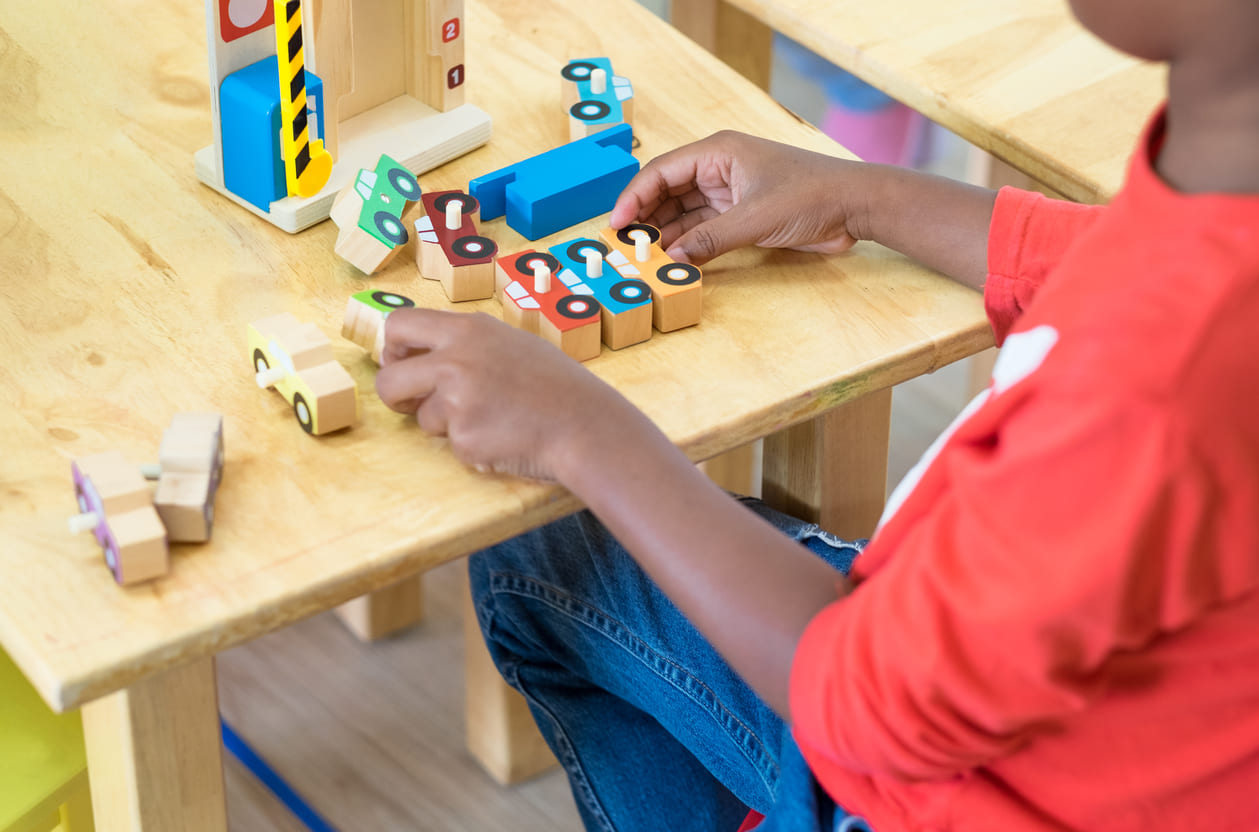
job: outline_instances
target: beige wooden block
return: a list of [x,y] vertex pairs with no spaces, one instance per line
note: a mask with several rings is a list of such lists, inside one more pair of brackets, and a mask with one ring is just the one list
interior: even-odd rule
[[652,335],[652,310],[650,305],[643,305],[614,315],[608,314],[608,309],[604,309],[601,318],[602,341],[612,350],[620,349],[649,340]]
[[[593,320],[587,325],[561,331],[544,315],[536,315],[537,334],[559,348],[566,354],[578,361],[585,361],[595,358],[600,354],[602,340],[601,336],[602,328],[599,320]],[[589,302],[594,303],[593,299]]]
[[143,582],[166,574],[169,570],[169,560],[166,529],[152,504],[143,508],[118,514],[108,514],[106,520],[111,535],[117,546],[116,555],[118,568],[115,574],[120,584],[129,585]]
[[203,542],[210,539],[213,523],[214,511],[211,475],[191,473],[164,473],[159,481],[154,497],[154,505],[166,530],[167,539],[171,542]]
[[312,403],[319,425],[315,432],[319,435],[353,425],[358,422],[357,389],[352,378],[340,364],[333,360],[303,371],[302,378],[316,398]]
[[218,413],[195,413],[183,412],[175,414],[169,428],[164,432],[159,451],[159,463],[163,473],[211,473],[222,466],[224,453],[222,438],[223,417]]
[[369,352],[372,361],[379,365],[384,346],[384,328],[385,316],[383,311],[351,297],[348,301],[344,315],[341,335]]
[[128,688],[83,705],[82,715],[96,828],[102,832],[227,832],[219,720],[213,658],[204,658],[152,676]]
[[342,623],[361,641],[370,642],[385,638],[413,626],[422,620],[424,614],[422,576],[416,575],[338,606],[335,611]]
[[102,507],[107,515],[122,513],[151,506],[152,500],[146,481],[136,466],[128,462],[120,451],[109,451],[74,460],[75,464],[90,481],[100,499]]

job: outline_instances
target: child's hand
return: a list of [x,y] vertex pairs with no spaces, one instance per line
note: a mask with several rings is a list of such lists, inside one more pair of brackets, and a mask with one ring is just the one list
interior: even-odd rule
[[611,215],[611,226],[619,228],[636,221],[648,222],[661,228],[663,245],[674,260],[701,264],[725,252],[748,245],[837,254],[853,246],[857,236],[849,231],[854,219],[845,208],[851,179],[860,176],[866,166],[731,131],[725,131],[657,157],[643,168],[620,195]]
[[486,315],[416,308],[393,311],[386,321],[385,345],[375,387],[384,403],[393,410],[415,415],[420,428],[433,435],[447,435],[456,458],[475,468],[537,479],[564,481],[565,465],[575,464],[606,435],[627,437],[649,421],[617,392],[545,340]]

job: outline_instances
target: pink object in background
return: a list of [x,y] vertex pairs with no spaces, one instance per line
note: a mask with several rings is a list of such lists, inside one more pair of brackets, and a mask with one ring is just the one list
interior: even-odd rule
[[930,122],[919,113],[899,103],[870,110],[853,110],[832,103],[828,106],[820,126],[825,133],[865,161],[870,162],[915,167],[924,164],[930,157]]

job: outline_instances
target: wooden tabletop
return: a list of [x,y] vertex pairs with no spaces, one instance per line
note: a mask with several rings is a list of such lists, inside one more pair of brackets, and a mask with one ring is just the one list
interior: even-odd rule
[[[347,296],[369,286],[395,289],[429,306],[448,307],[438,283],[418,279],[409,253],[369,280],[332,254],[336,229],[328,222],[290,237],[197,182],[192,155],[210,139],[202,4],[98,2],[50,24],[41,0],[9,0],[0,13],[0,349],[0,642],[55,709],[70,708],[168,668],[220,650],[571,511],[575,500],[556,487],[476,474],[455,461],[444,444],[382,406],[373,390],[374,367],[360,349],[336,336]],[[991,342],[978,296],[880,247],[864,245],[841,257],[747,251],[724,257],[706,271],[703,323],[594,360],[587,365],[649,413],[695,459],[703,458],[978,351]],[[566,141],[557,71],[570,58],[605,54],[636,86],[636,127],[642,160],[720,128],[737,128],[835,154],[845,152],[631,1],[468,2],[469,99],[493,115],[494,135],[488,146],[419,179],[426,190],[466,186],[469,179]],[[68,535],[65,518],[75,511],[69,460],[116,447],[136,463],[154,460],[162,431],[180,410],[218,410],[225,415],[227,460],[212,543],[173,546],[170,576],[126,590],[113,584],[91,535]],[[318,440],[302,432],[278,393],[256,389],[246,347],[247,323],[284,310],[321,326],[359,386],[360,425]],[[525,241],[497,220],[482,226],[506,253],[524,248]],[[543,245],[596,231],[597,221],[538,242]],[[498,313],[495,300],[460,305]]]
[[[1122,184],[1126,163],[1142,126],[1165,94],[1165,67],[1140,62],[1106,46],[1076,23],[1065,0],[884,0],[721,0],[749,14],[1071,199],[1088,203],[1108,200]],[[697,5],[711,7],[714,0],[697,0]]]

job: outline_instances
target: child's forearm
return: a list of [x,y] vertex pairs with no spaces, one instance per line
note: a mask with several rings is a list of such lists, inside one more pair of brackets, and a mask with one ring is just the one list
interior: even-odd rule
[[816,613],[848,591],[848,583],[839,572],[738,504],[701,474],[645,417],[630,425],[620,424],[600,436],[592,432],[571,444],[559,478],[594,512],[673,601],[764,700],[780,714],[788,718],[788,685],[792,659],[801,634]]
[[909,256],[971,287],[982,290],[987,273],[987,239],[996,195],[994,191],[907,169],[881,165],[865,165],[852,198],[864,200],[864,204],[850,208],[850,233],[860,239],[872,240]]

